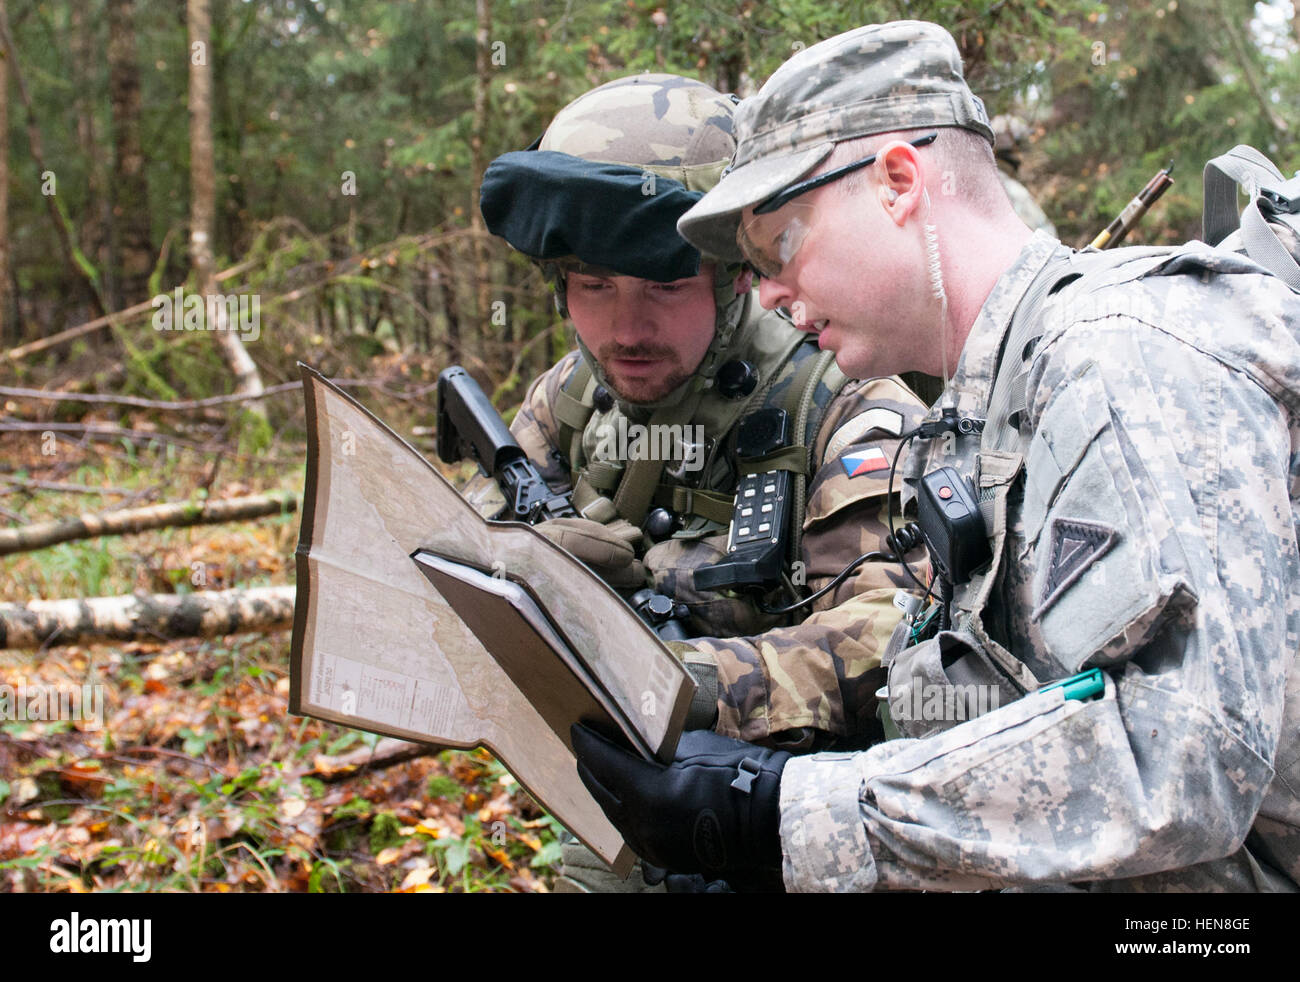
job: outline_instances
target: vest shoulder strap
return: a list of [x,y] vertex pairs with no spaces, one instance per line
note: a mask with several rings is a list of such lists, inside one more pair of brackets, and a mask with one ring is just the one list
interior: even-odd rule
[[1071,254],[1061,251],[1052,256],[1030,284],[1014,313],[1007,330],[989,403],[985,427],[981,439],[981,452],[1025,452],[1019,425],[1027,408],[1026,398],[1029,369],[1034,351],[1043,333],[1040,313],[1051,295],[1082,276],[1119,265],[1131,258],[1120,251],[1108,252],[1096,251]]
[[[766,407],[776,406],[785,410],[796,424],[795,437],[810,453],[822,420],[830,403],[849,380],[835,363],[833,351],[819,352],[811,340],[798,346],[791,360],[794,366],[794,377],[790,385],[784,387],[775,395],[770,394],[765,403]],[[814,469],[810,459],[804,469],[810,475]],[[819,397],[818,386],[825,386]]]
[[[795,423],[794,435],[799,445],[788,449],[782,459],[783,466],[797,474],[795,529],[801,529],[807,480],[815,469],[811,457],[811,449],[830,403],[849,380],[835,363],[833,352],[819,352],[811,341],[797,346],[791,359],[795,373],[791,384],[768,396],[763,405],[784,408]],[[588,465],[582,449],[583,434],[595,410],[594,399],[596,380],[585,360],[580,359],[577,366],[557,394],[553,411],[559,426],[559,450],[566,456],[572,485],[576,488]],[[677,495],[673,497],[674,510],[718,521],[730,517],[721,513],[717,494]],[[629,473],[625,469],[616,483],[621,486],[627,479]],[[648,484],[652,495],[658,483],[657,479]],[[604,494],[612,494],[617,489],[604,486]],[[666,486],[661,486],[661,497],[668,493]]]
[[585,359],[580,357],[573,372],[561,387],[557,394],[553,412],[559,424],[559,450],[566,458],[570,472],[570,484],[576,488],[579,473],[585,463],[585,457],[582,451],[582,435],[595,409],[594,398],[597,385],[593,374]]
[[793,418],[795,439],[800,441],[802,468],[786,464],[795,473],[788,560],[792,564],[801,559],[802,529],[806,511],[808,482],[817,467],[811,455],[816,436],[830,403],[849,380],[836,364],[833,351],[818,352],[811,339],[798,347],[794,355],[795,376],[791,384],[783,390],[779,399],[780,406]]

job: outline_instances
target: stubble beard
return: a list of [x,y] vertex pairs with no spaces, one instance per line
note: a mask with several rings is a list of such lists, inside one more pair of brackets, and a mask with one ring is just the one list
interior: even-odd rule
[[[692,373],[685,370],[677,352],[672,348],[649,345],[624,346],[613,342],[600,349],[596,357],[616,396],[626,402],[634,404],[653,403],[667,396],[690,377]],[[638,359],[657,359],[656,375],[644,377],[628,377],[619,373],[613,364],[616,359]],[[661,375],[665,370],[667,375]]]

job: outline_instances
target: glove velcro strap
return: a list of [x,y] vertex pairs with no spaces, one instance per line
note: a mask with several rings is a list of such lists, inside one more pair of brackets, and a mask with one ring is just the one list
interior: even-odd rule
[[672,652],[684,665],[696,683],[696,688],[688,709],[684,729],[713,729],[718,716],[718,670],[712,656],[683,641],[670,641],[666,644]]
[[584,473],[579,479],[572,496],[572,504],[581,517],[602,524],[607,524],[616,518],[617,514],[612,500],[602,495],[587,481]]

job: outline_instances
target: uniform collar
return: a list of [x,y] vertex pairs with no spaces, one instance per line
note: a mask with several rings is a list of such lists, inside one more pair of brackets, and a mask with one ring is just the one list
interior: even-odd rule
[[936,405],[940,407],[953,404],[950,400],[954,398],[961,415],[984,415],[998,368],[1000,351],[1013,315],[1034,279],[1061,245],[1057,239],[1040,230],[1035,232],[1015,260],[998,279],[975,319],[962,351],[954,376]]
[[[976,317],[963,348],[953,377],[925,419],[938,419],[944,407],[955,406],[960,416],[985,417],[997,372],[1000,351],[1013,315],[1033,280],[1062,245],[1056,238],[1036,230],[1017,257],[998,279]],[[915,440],[900,471],[907,483],[902,492],[905,504],[913,498],[911,483],[937,467],[952,466],[964,473],[971,473],[980,440],[972,436],[950,439]]]

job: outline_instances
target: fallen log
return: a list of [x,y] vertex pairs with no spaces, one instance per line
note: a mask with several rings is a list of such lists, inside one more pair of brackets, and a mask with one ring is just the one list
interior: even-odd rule
[[36,648],[50,644],[65,645],[117,640],[169,640],[181,637],[209,637],[246,632],[262,632],[286,629],[292,625],[295,594],[294,586],[154,595],[146,594],[0,604],[0,648]]
[[18,528],[0,530],[0,556],[43,548],[63,542],[108,535],[126,534],[164,527],[182,527],[244,520],[296,511],[299,498],[288,491],[247,497],[200,502],[166,503],[102,514],[84,514],[73,519],[36,523]]

